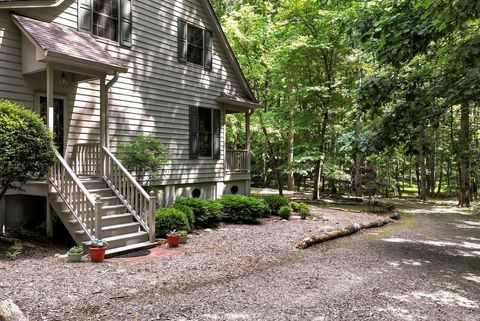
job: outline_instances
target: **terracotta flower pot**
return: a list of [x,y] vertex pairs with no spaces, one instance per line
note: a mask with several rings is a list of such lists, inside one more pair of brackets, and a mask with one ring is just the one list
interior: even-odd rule
[[180,242],[180,238],[181,240],[180,234],[176,234],[178,235],[167,235],[167,242],[170,248],[171,247],[178,247],[178,246]]
[[103,261],[105,257],[106,246],[98,248],[96,247],[89,247],[89,251],[91,260],[92,262],[99,263],[103,262]]

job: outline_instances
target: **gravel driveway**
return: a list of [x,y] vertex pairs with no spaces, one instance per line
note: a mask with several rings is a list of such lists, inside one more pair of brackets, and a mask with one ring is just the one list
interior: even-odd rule
[[227,225],[215,230],[195,235],[188,245],[177,250],[164,250],[165,255],[149,260],[111,260],[104,264],[68,264],[51,257],[11,262],[0,261],[0,299],[11,298],[34,320],[449,320],[480,320],[480,219],[441,208],[431,211],[417,210],[398,223],[379,229],[371,230],[304,250],[295,250],[295,243],[301,238],[325,229],[347,225],[353,222],[363,223],[378,218],[363,214],[329,210],[316,211],[323,219],[305,221],[295,220],[287,222],[269,219],[258,225]]

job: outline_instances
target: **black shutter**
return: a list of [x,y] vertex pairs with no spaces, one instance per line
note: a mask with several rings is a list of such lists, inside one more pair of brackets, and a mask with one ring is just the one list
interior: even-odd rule
[[78,29],[79,31],[91,33],[92,31],[92,0],[78,0],[78,16],[77,20],[78,24]]
[[132,44],[132,0],[121,0],[120,3],[120,44],[124,46],[131,46]]
[[221,140],[220,142],[221,125],[220,110],[213,109],[212,121],[213,145],[213,159],[220,159],[221,151]]
[[190,159],[197,159],[198,157],[198,108],[194,106],[190,106],[189,123],[189,151]]
[[213,40],[212,31],[208,30],[204,30],[204,56],[203,54],[204,60],[204,68],[208,70],[212,70],[212,56]]
[[177,30],[177,34],[178,40],[177,48],[178,60],[182,62],[186,62],[187,60],[187,23],[184,21],[179,19],[178,21]]

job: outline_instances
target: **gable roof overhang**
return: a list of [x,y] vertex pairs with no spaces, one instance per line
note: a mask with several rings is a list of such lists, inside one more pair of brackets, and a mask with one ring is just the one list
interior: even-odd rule
[[11,0],[0,0],[0,9],[3,8],[13,9],[18,8],[33,8],[50,7],[54,7],[59,6],[62,2],[63,4],[64,0],[23,0],[19,1]]
[[49,22],[42,21],[18,15],[12,14],[12,20],[31,44],[32,48],[36,52],[31,55],[38,63],[52,62],[58,65],[68,66],[77,70],[84,70],[86,75],[101,74],[114,74],[117,72],[125,72],[129,69],[124,66],[121,62],[110,55],[91,35],[77,31],[76,29]]
[[233,70],[244,90],[247,98],[256,103],[257,101],[239,64],[220,24],[212,6],[209,0],[200,0],[209,18],[213,22],[213,26],[216,32],[216,34],[220,35],[220,43],[225,51],[228,59],[231,64]]
[[216,100],[216,102],[221,104],[225,106],[227,113],[232,113],[245,112],[257,109],[261,107],[258,103],[248,99],[234,95],[230,95],[222,94]]

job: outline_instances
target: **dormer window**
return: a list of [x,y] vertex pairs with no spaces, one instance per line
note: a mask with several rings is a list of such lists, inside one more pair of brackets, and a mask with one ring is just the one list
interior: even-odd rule
[[178,60],[182,62],[189,63],[201,66],[208,70],[212,70],[212,49],[213,45],[212,32],[198,27],[188,23],[182,20],[178,20]]
[[132,0],[78,0],[78,30],[90,33],[95,36],[108,39],[114,41],[119,41],[121,45],[127,46],[131,46],[132,36],[132,15],[131,10],[132,4]]

